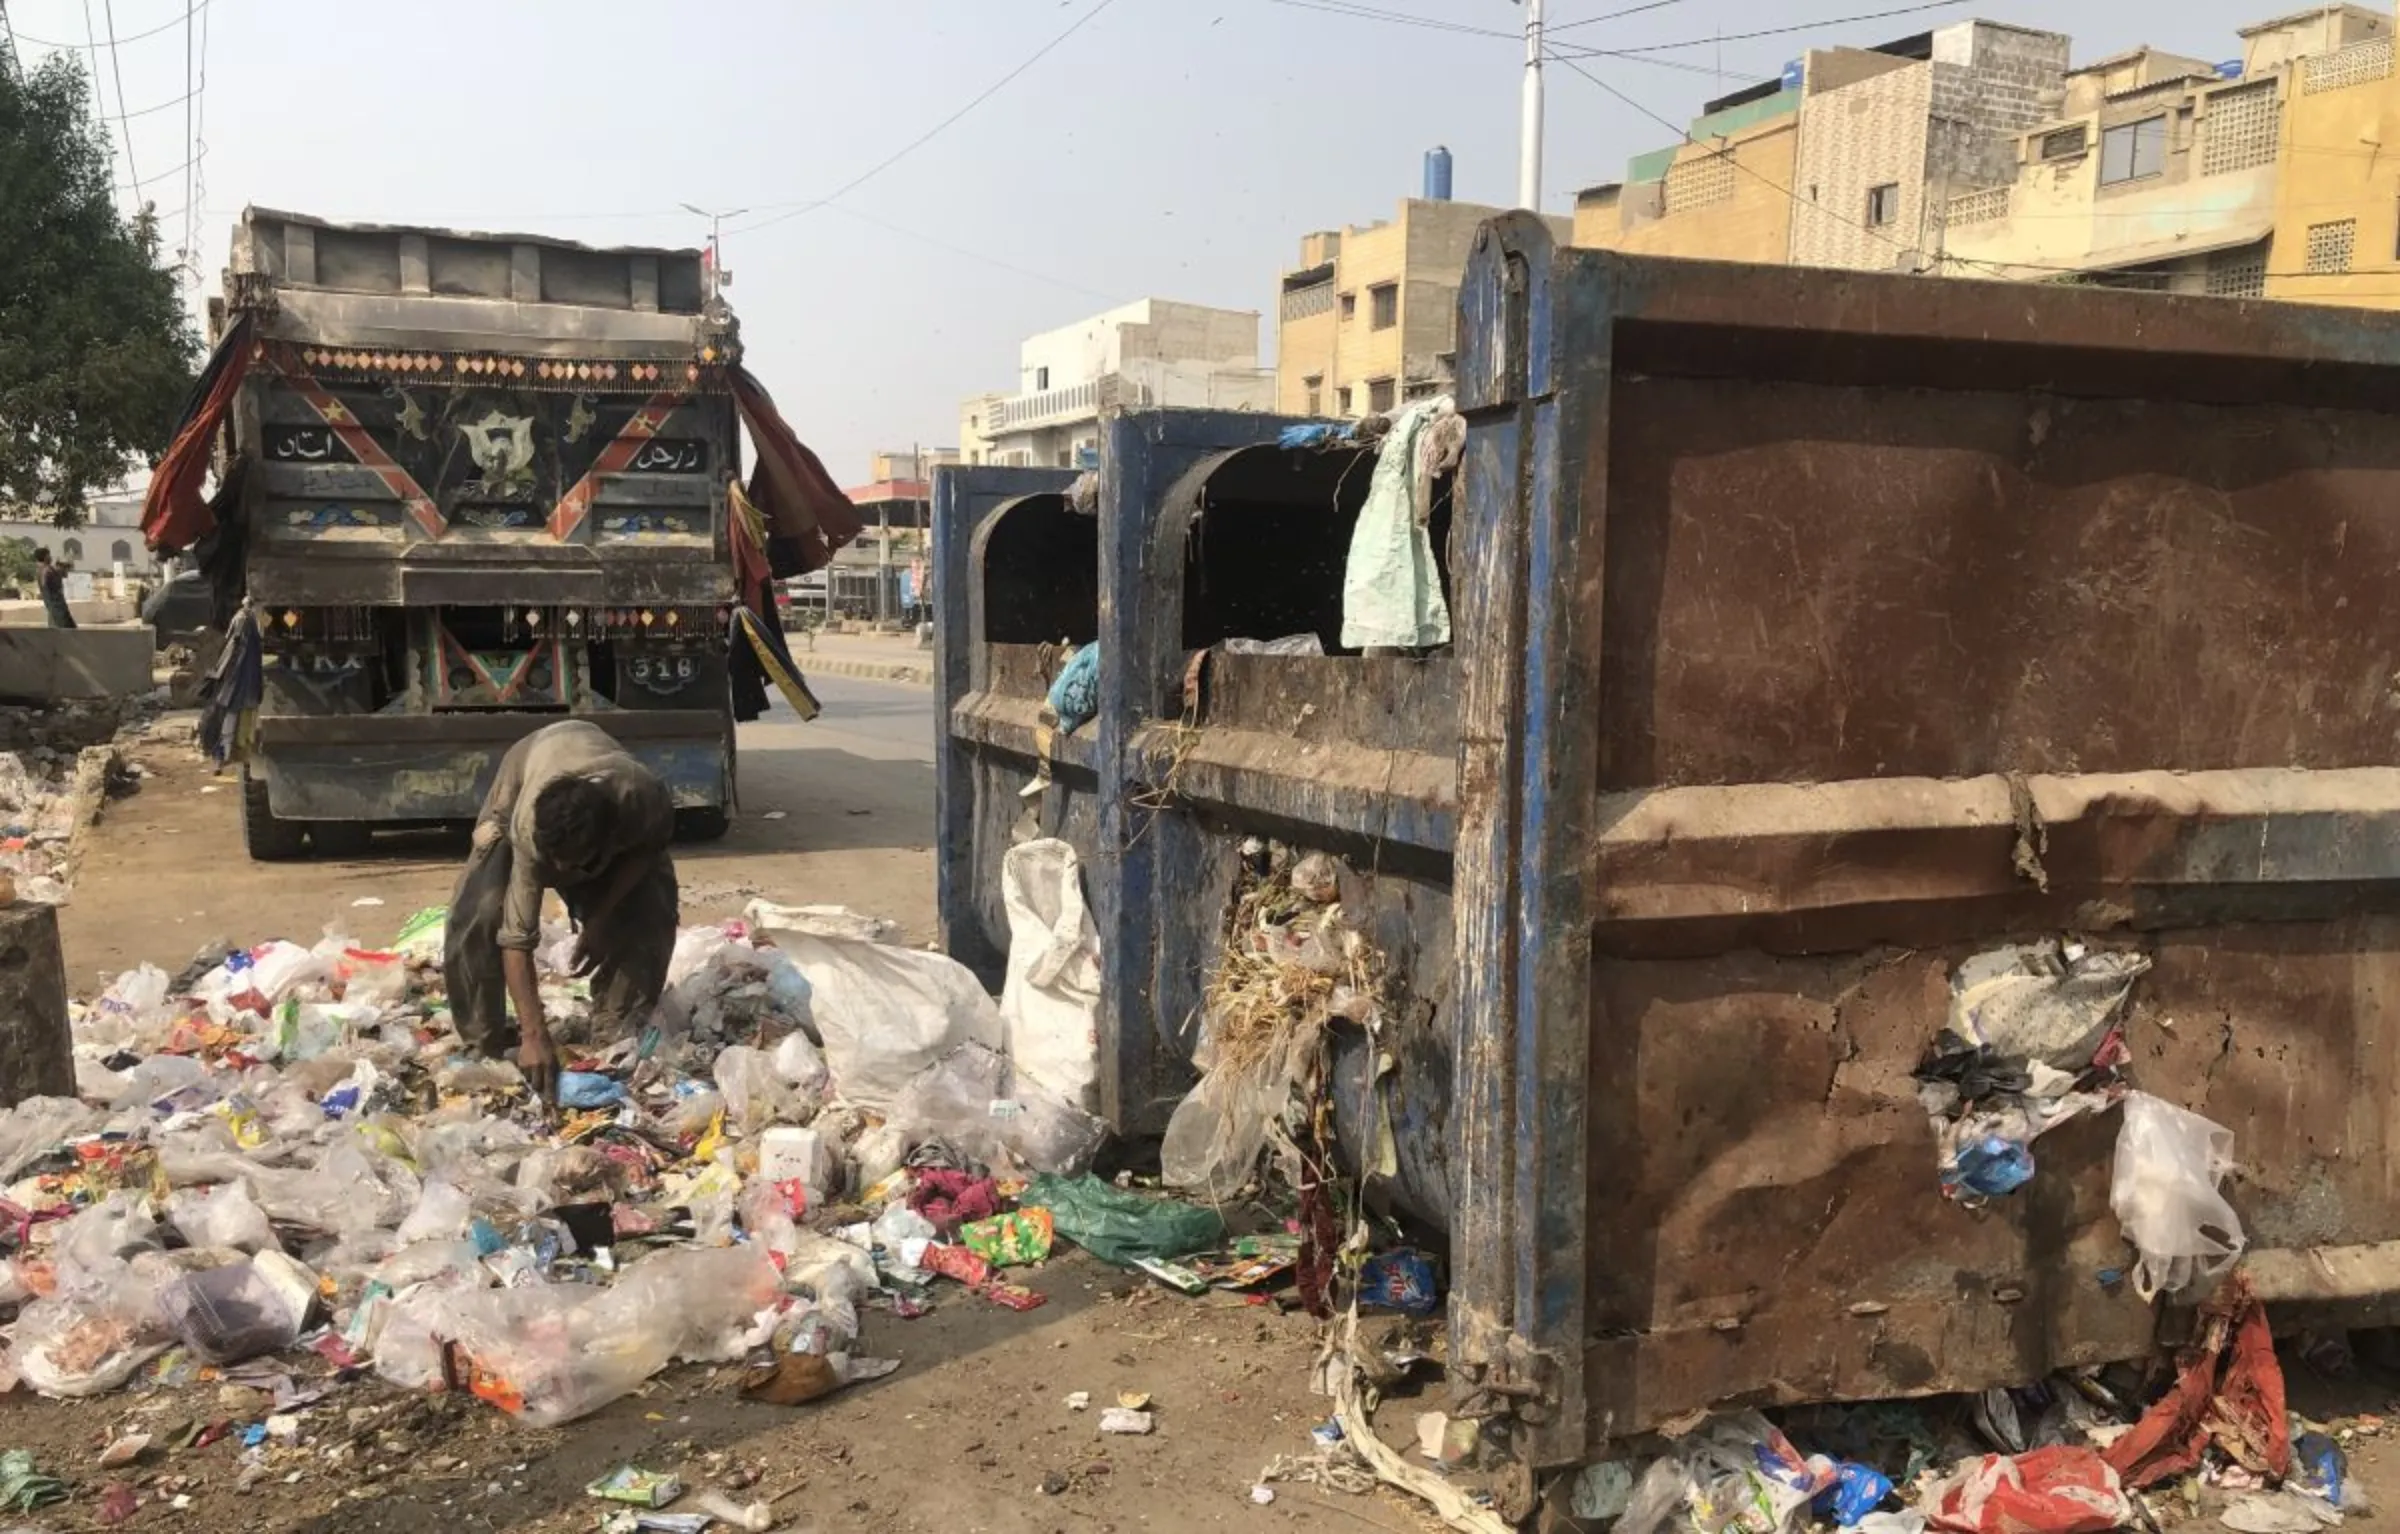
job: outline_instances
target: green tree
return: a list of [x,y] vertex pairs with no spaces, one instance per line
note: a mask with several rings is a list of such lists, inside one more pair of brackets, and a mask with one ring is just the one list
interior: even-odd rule
[[86,496],[120,480],[138,459],[154,463],[171,439],[181,403],[193,380],[198,347],[171,270],[162,265],[157,221],[150,206],[128,221],[112,201],[110,150],[79,64],[62,52],[26,76],[0,68],[0,289],[0,503],[32,508],[71,526],[82,519]]

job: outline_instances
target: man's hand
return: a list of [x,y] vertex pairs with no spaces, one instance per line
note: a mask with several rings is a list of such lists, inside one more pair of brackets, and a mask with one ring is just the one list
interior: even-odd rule
[[559,1058],[555,1046],[545,1031],[528,1031],[523,1036],[517,1056],[517,1064],[536,1097],[546,1104],[556,1104],[559,1070]]
[[570,955],[569,974],[576,978],[589,977],[598,967],[599,959],[593,945],[593,928],[587,923],[577,935],[575,944]]

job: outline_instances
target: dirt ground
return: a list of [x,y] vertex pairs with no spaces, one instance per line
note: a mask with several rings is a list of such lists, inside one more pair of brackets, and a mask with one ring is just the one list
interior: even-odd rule
[[[825,1531],[1201,1530],[1232,1526],[1419,1530],[1437,1526],[1386,1494],[1354,1499],[1287,1484],[1271,1506],[1253,1505],[1249,1489],[1268,1460],[1305,1451],[1326,1406],[1306,1389],[1317,1336],[1310,1322],[1225,1298],[1191,1301],[1072,1252],[1027,1277],[1048,1305],[1020,1315],[954,1290],[933,1314],[911,1321],[870,1311],[860,1352],[901,1360],[893,1376],[796,1410],[753,1405],[736,1397],[730,1371],[679,1368],[592,1418],[555,1431],[527,1431],[478,1401],[402,1393],[369,1376],[340,1384],[302,1414],[302,1442],[275,1450],[270,1475],[240,1491],[238,1442],[170,1452],[196,1425],[259,1422],[272,1407],[265,1393],[217,1383],[59,1403],[19,1393],[0,1399],[0,1446],[32,1450],[41,1469],[74,1483],[73,1499],[21,1521],[52,1532],[103,1528],[102,1501],[112,1483],[133,1485],[142,1504],[126,1527],[376,1531],[594,1529],[606,1507],[582,1488],[619,1464],[680,1472],[694,1489],[757,1477],[736,1501],[775,1498],[780,1528]],[[331,919],[365,942],[385,941],[411,911],[447,900],[463,838],[387,838],[364,860],[256,866],[241,851],[231,779],[214,779],[185,746],[138,751],[149,776],[93,831],[63,924],[69,971],[80,995],[145,959],[173,971],[208,940],[313,939]],[[737,913],[749,898],[840,903],[901,921],[911,941],[933,937],[930,765],[871,747],[755,750],[743,760],[744,813],[721,844],[679,850],[687,921]],[[1150,1437],[1100,1437],[1097,1414],[1124,1390],[1152,1395],[1158,1426]],[[126,1431],[150,1431],[158,1441],[130,1470],[101,1471],[101,1449]],[[305,1389],[328,1370],[312,1356],[287,1365]],[[1067,1410],[1071,1391],[1090,1392],[1091,1412]]]

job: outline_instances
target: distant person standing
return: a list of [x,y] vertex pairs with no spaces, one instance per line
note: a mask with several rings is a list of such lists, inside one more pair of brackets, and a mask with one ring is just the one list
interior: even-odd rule
[[48,549],[37,549],[35,554],[40,594],[49,627],[75,630],[77,624],[68,605],[65,590],[65,567],[54,561]]

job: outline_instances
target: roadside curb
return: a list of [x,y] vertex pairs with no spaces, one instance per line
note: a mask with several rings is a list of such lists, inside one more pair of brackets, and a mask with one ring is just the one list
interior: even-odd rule
[[831,657],[819,657],[801,650],[793,656],[803,675],[815,674],[929,687],[933,684],[933,674],[930,664],[862,661]]

